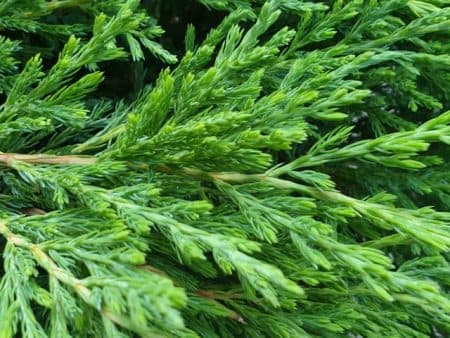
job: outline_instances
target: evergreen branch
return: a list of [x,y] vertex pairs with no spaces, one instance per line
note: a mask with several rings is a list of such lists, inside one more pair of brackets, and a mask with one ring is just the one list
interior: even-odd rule
[[278,176],[289,173],[295,169],[316,166],[334,161],[344,161],[352,158],[363,159],[389,166],[411,169],[418,169],[427,166],[419,161],[409,159],[419,152],[423,152],[427,150],[431,142],[439,142],[450,143],[448,136],[450,133],[450,111],[426,122],[414,130],[394,133],[384,135],[372,140],[362,140],[352,144],[339,148],[329,149],[329,147],[344,141],[349,137],[350,128],[339,129],[321,139],[317,144],[312,147],[308,154],[297,159],[288,164],[275,169],[271,173],[272,176]]
[[[449,136],[449,4],[440,0],[394,1],[202,0],[189,4],[157,0],[7,0],[0,3],[0,159],[0,233],[2,248],[0,278],[0,336],[69,338],[91,336],[122,338],[134,336],[169,337],[392,337],[447,336],[450,331],[449,266],[450,233],[448,152]],[[163,62],[143,61],[149,53]],[[165,67],[178,61],[168,48],[181,56],[178,65]],[[152,17],[169,29],[168,36]]]
[[[31,243],[24,238],[13,233],[8,229],[7,225],[4,221],[0,220],[0,232],[11,245],[23,248],[29,251],[40,266],[47,271],[49,275],[55,278],[62,283],[69,286],[79,295],[81,299],[94,308],[98,309],[98,303],[96,298],[83,280],[78,279],[59,267],[53,261],[38,245]],[[101,315],[107,320],[109,320],[120,326],[132,331],[136,332],[143,336],[150,337],[160,337],[160,335],[150,329],[144,330],[134,325],[132,320],[121,315],[116,314],[108,308],[103,306],[100,310]]]
[[[317,198],[349,205],[357,211],[371,218],[379,220],[384,219],[387,226],[397,227],[417,239],[424,241],[433,246],[445,251],[450,246],[450,242],[446,240],[446,233],[436,228],[426,236],[420,233],[420,228],[406,228],[401,224],[405,221],[405,217],[418,226],[422,223],[419,218],[408,216],[397,209],[388,209],[388,207],[354,199],[333,191],[326,191],[297,184],[290,181],[282,180],[272,177],[272,171],[269,175],[259,174],[252,175],[236,173],[224,173],[204,172],[200,170],[191,168],[186,168],[176,171],[182,174],[213,181],[221,181],[235,183],[265,182],[273,185],[279,188],[297,190]],[[29,163],[62,164],[91,165],[97,161],[93,158],[85,157],[64,156],[48,157],[44,155],[38,155],[0,154],[0,160],[7,164],[11,164],[11,160],[21,160]],[[403,214],[400,222],[395,220],[396,215]],[[165,172],[171,169],[165,166],[158,167]],[[431,230],[431,219],[428,219],[429,226],[425,227],[423,231],[426,229]]]
[[449,216],[443,213],[441,214],[433,212],[424,213],[425,210],[419,210],[414,213],[409,212],[405,209],[394,208],[384,205],[352,198],[335,191],[327,191],[299,184],[294,182],[273,177],[271,175],[261,174],[221,173],[209,173],[194,169],[183,169],[180,173],[193,176],[200,179],[205,179],[215,181],[221,181],[238,184],[242,184],[256,182],[261,182],[272,185],[277,188],[301,192],[316,198],[323,200],[350,206],[354,210],[370,219],[374,220],[374,224],[383,228],[394,229],[402,233],[406,233],[417,241],[424,243],[444,252],[450,248],[450,244],[447,227],[441,220],[446,220]]

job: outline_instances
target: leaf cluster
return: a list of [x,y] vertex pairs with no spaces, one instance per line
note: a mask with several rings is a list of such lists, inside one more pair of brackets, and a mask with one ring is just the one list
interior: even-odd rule
[[[446,1],[346,1],[254,0],[198,1],[215,14],[227,16],[204,37],[197,36],[197,22],[186,27],[185,52],[179,60],[155,40],[164,32],[136,0],[70,1],[6,1],[0,3],[0,224],[2,258],[0,274],[0,332],[2,337],[349,337],[438,337],[450,333],[449,263],[450,235],[448,148],[450,141],[449,81],[450,59],[450,8]],[[157,77],[149,81],[142,75],[133,95],[124,80],[117,83],[123,94],[106,99],[101,86],[114,81],[107,64],[128,64],[136,72],[156,58],[165,64]],[[41,44],[33,42],[36,35],[43,39]]]

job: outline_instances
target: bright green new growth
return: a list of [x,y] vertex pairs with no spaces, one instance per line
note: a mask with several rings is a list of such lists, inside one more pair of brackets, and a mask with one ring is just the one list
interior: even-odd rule
[[[196,22],[186,28],[185,53],[178,59],[156,41],[164,32],[136,0],[30,1],[0,0],[0,242],[2,255],[0,273],[0,337],[441,337],[450,334],[449,262],[450,236],[450,172],[448,155],[450,140],[450,6],[448,1],[396,1],[198,0],[214,13],[228,15],[202,39],[196,37]],[[143,68],[144,57],[167,67],[136,95],[105,97],[101,87],[110,80],[105,64],[116,60]],[[71,21],[62,14],[75,13]]]

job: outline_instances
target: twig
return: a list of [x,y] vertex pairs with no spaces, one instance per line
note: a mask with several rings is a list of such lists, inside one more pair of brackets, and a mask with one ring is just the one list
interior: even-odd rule
[[70,155],[58,156],[43,154],[28,154],[6,153],[0,153],[0,162],[7,166],[11,167],[14,161],[20,161],[32,164],[58,164],[81,165],[91,165],[96,163],[97,158],[90,156],[76,156]]

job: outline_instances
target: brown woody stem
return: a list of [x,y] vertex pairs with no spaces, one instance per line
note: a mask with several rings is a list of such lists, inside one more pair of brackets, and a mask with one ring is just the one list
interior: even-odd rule
[[13,161],[20,161],[32,164],[58,164],[81,165],[91,165],[96,163],[97,158],[90,156],[76,156],[70,155],[58,156],[43,154],[27,154],[5,153],[0,153],[0,162],[8,166],[12,166]]

